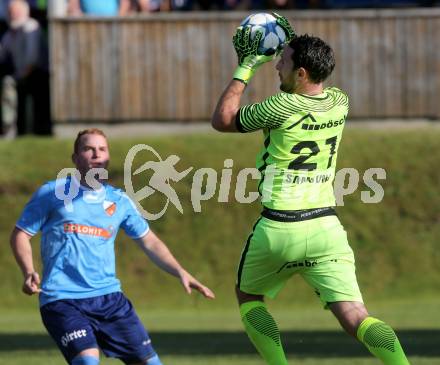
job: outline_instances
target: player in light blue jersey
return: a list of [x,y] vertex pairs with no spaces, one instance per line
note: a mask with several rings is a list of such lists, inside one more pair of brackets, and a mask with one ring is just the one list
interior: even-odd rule
[[[99,348],[108,356],[118,358],[127,364],[161,365],[160,361],[143,326],[127,298],[122,294],[120,283],[115,274],[115,262],[114,243],[119,228],[123,229],[141,248],[157,266],[179,279],[188,294],[193,287],[207,298],[214,298],[214,293],[182,268],[164,243],[155,235],[128,196],[121,190],[113,187],[98,179],[95,184],[85,177],[91,169],[106,169],[109,162],[108,140],[100,129],[89,129],[79,133],[76,139],[72,159],[81,178],[70,177],[49,182],[38,189],[26,206],[11,235],[11,247],[24,276],[23,292],[30,295],[39,293],[42,320],[49,333],[55,341],[69,364],[76,365],[95,365],[99,363]],[[34,269],[31,244],[31,238],[41,230],[41,255],[43,266],[41,286],[39,275]],[[74,192],[70,200],[65,198],[67,192]]]

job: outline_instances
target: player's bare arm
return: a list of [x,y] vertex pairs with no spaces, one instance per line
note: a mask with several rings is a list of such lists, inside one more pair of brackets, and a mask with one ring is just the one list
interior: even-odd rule
[[183,268],[172,254],[168,248],[151,229],[150,229],[146,235],[136,241],[141,248],[152,261],[163,270],[180,279],[181,283],[188,294],[190,294],[192,288],[198,291],[207,298],[214,299],[215,297],[214,293],[207,287],[202,284],[197,280]]
[[118,15],[120,16],[124,16],[128,14],[130,9],[130,1],[128,0],[121,0],[120,3]]
[[42,290],[39,288],[40,280],[39,275],[35,271],[33,263],[32,253],[32,249],[31,245],[30,240],[32,236],[23,231],[16,227],[15,227],[11,235],[10,242],[15,258],[22,272],[24,277],[24,281],[22,289],[25,294],[32,295],[40,292]]
[[82,15],[82,12],[79,0],[69,0],[68,5],[68,13],[69,15],[78,16]]
[[214,129],[223,132],[238,132],[235,122],[236,116],[239,110],[241,98],[245,90],[246,86],[243,82],[233,79],[228,85],[221,96],[212,117],[211,123]]
[[255,37],[252,38],[249,26],[239,26],[233,38],[233,43],[238,59],[238,65],[233,74],[233,79],[226,88],[220,98],[211,121],[213,128],[222,132],[239,132],[235,124],[235,119],[240,106],[240,101],[246,86],[260,65],[273,59],[274,55],[266,56],[258,54],[258,45],[263,35],[261,31],[257,31]]

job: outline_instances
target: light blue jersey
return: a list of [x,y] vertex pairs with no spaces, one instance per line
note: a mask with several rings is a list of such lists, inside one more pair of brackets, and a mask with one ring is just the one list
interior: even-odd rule
[[[75,179],[67,179],[52,181],[45,184],[35,193],[25,208],[16,225],[20,229],[33,236],[41,229],[41,254],[43,265],[43,274],[40,298],[40,305],[61,299],[80,299],[98,296],[120,291],[120,283],[115,274],[115,263],[114,242],[119,228],[123,229],[131,238],[136,239],[143,237],[149,230],[148,224],[138,211],[134,204],[124,192],[109,185],[105,185],[98,191],[89,190],[79,185]],[[61,188],[68,192],[71,184],[77,184],[79,188],[78,194],[69,204],[57,197],[56,190]]]
[[81,8],[83,12],[90,15],[103,16],[114,16],[118,15],[119,9],[119,0],[81,0]]

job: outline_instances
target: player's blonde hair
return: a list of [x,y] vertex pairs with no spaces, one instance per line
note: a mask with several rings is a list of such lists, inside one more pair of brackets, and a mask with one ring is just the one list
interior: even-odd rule
[[95,134],[103,136],[107,141],[107,137],[105,134],[101,129],[95,128],[89,128],[79,132],[74,142],[74,152],[75,154],[78,153],[80,145],[81,137],[85,135],[91,134]]

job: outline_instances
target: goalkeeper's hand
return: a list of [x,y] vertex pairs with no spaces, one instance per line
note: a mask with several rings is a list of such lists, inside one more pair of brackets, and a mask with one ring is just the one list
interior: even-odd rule
[[277,55],[281,52],[284,46],[284,45],[289,44],[292,39],[296,37],[296,34],[294,30],[291,26],[289,22],[285,17],[278,14],[274,12],[272,12],[272,14],[276,19],[277,24],[283,29],[286,36],[285,42],[284,42],[283,46],[278,48],[277,51]]
[[245,26],[245,27],[239,26],[233,38],[233,44],[238,57],[238,66],[235,71],[233,77],[234,79],[239,80],[247,84],[254,74],[256,70],[260,65],[273,59],[276,54],[269,55],[267,56],[258,54],[258,47],[263,34],[261,31],[257,31],[253,40],[251,38],[251,26]]

